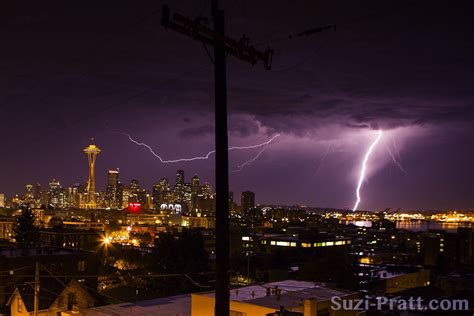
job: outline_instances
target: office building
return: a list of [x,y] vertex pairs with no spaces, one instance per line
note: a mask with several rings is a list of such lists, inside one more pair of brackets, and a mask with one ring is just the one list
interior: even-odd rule
[[244,213],[249,212],[247,211],[255,207],[255,193],[250,191],[243,191],[241,195],[241,211]]

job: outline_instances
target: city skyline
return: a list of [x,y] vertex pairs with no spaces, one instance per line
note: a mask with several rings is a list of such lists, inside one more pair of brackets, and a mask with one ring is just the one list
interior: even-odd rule
[[[371,158],[372,164],[362,188],[361,209],[380,210],[388,207],[408,209],[461,209],[474,207],[473,169],[471,160],[474,144],[472,125],[474,110],[472,46],[463,30],[471,30],[472,21],[462,8],[439,4],[411,4],[408,8],[395,1],[383,4],[369,0],[365,6],[322,3],[288,5],[266,1],[236,7],[228,3],[222,4],[232,17],[227,20],[231,36],[237,29],[251,35],[251,40],[259,49],[270,45],[275,51],[273,71],[256,71],[238,61],[229,59],[229,119],[230,145],[243,146],[262,142],[277,134],[281,134],[253,164],[230,176],[232,191],[239,192],[249,189],[256,192],[259,203],[288,205],[297,204],[342,208],[353,207],[360,163],[376,130],[383,129],[385,136]],[[2,34],[6,45],[1,63],[9,83],[1,86],[3,115],[8,119],[0,126],[5,152],[0,158],[0,191],[10,194],[22,189],[24,184],[34,182],[46,183],[54,178],[66,182],[85,181],[86,166],[80,152],[93,136],[103,151],[97,162],[97,185],[104,188],[107,169],[120,167],[124,179],[138,178],[149,187],[159,176],[172,177],[176,169],[190,170],[213,183],[213,160],[162,166],[153,155],[116,132],[124,132],[149,145],[167,159],[203,155],[213,149],[212,100],[212,64],[203,48],[160,27],[155,12],[163,4],[143,2],[133,8],[117,3],[114,8],[98,7],[93,17],[85,4],[67,9],[61,4],[30,11],[13,4],[4,5],[2,12],[6,17]],[[337,31],[290,40],[288,36],[310,27],[337,23]],[[209,13],[199,4],[175,4],[181,13],[192,16]],[[259,154],[256,150],[230,153],[231,166],[236,166]],[[61,31],[51,26],[61,24]],[[392,160],[394,154],[400,166]]]

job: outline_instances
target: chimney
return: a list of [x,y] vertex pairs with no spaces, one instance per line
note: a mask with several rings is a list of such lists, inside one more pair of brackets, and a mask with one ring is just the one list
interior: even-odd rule
[[268,288],[267,286],[266,291],[266,295],[267,297],[271,295],[271,288]]
[[281,294],[281,289],[278,288],[278,286],[275,286],[275,293],[277,300],[280,300]]

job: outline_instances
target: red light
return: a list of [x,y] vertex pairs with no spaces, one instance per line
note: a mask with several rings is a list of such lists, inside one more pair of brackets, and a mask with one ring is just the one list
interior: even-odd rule
[[141,210],[141,204],[139,203],[129,203],[128,207],[128,211],[134,213],[139,213]]

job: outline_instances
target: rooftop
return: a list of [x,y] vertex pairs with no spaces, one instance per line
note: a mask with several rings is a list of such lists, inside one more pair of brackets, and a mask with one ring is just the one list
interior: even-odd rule
[[[294,307],[301,306],[304,299],[315,299],[319,302],[329,300],[335,296],[344,296],[352,294],[352,292],[331,288],[311,282],[291,280],[284,280],[286,281],[273,282],[260,285],[252,285],[231,290],[230,295],[230,299],[234,301],[246,302],[246,303],[278,309],[282,305],[286,307]],[[268,289],[274,289],[277,287],[281,291],[281,295],[277,296],[273,292],[269,295]],[[214,292],[209,292],[202,295],[209,296],[214,296]]]
[[65,255],[81,253],[86,252],[82,250],[62,248],[44,247],[40,248],[0,248],[0,257],[20,257],[37,256],[60,255]]
[[89,309],[86,314],[89,316],[124,315],[149,315],[172,316],[191,316],[191,295],[187,294],[185,295],[173,296],[144,301],[140,301],[135,303],[124,303],[120,304],[103,306]]

